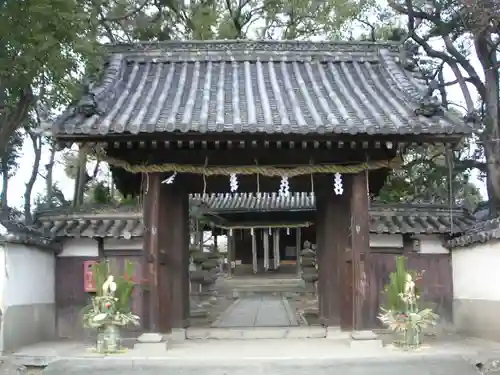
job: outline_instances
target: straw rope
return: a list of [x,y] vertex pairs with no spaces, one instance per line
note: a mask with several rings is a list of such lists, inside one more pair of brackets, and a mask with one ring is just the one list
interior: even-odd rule
[[200,174],[200,175],[209,176],[221,175],[228,176],[232,174],[241,175],[251,175],[256,174],[268,177],[276,177],[281,176],[294,177],[302,175],[315,174],[321,173],[328,174],[336,173],[347,174],[353,174],[368,170],[376,170],[384,168],[395,169],[399,168],[402,164],[401,158],[397,157],[391,160],[375,161],[370,161],[358,164],[350,165],[323,164],[321,165],[306,165],[294,167],[280,167],[259,165],[237,166],[202,166],[178,164],[174,163],[158,164],[131,164],[122,160],[110,157],[102,153],[95,153],[96,157],[112,166],[121,168],[132,173],[151,173],[160,172]]

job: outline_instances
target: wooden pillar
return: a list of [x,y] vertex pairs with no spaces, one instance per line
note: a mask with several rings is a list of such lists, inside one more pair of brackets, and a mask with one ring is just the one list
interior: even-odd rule
[[255,229],[251,229],[252,252],[252,271],[255,275],[256,274],[258,270],[257,257],[257,247],[256,238],[257,234]]
[[368,294],[370,289],[368,285],[370,278],[370,238],[369,225],[370,221],[369,210],[369,198],[367,173],[362,172],[352,176],[352,183],[350,204],[351,208],[351,235],[352,263],[353,287],[354,291],[353,316],[354,330],[360,330],[369,328]]
[[218,252],[218,235],[216,234],[214,234],[213,237],[214,244],[213,249],[214,252]]
[[227,270],[228,276],[232,276],[232,263],[234,259],[234,247],[235,243],[234,238],[234,230],[230,230],[227,235]]
[[144,303],[144,310],[148,312],[148,331],[159,333],[168,333],[172,328],[183,327],[189,315],[189,233],[188,210],[188,196],[178,187],[162,184],[163,176],[159,174],[153,173],[148,175],[144,204],[144,273],[148,281]]
[[297,275],[300,275],[301,268],[300,264],[300,260],[301,242],[301,228],[299,227],[297,228],[296,229],[296,269]]
[[324,278],[327,277],[327,269],[325,264],[323,264],[322,253],[324,246],[324,233],[327,228],[324,223],[325,219],[325,207],[321,199],[321,193],[316,191],[316,219],[315,223],[316,229],[316,259],[318,267],[318,279],[316,285],[318,304],[319,319],[324,320],[324,309],[323,305],[325,300],[326,291],[324,290],[325,284]]
[[267,272],[269,269],[269,259],[270,261],[269,252],[269,233],[270,229],[267,230],[263,229],[263,245],[264,261],[263,259],[264,265],[264,270]]
[[274,270],[278,270],[280,266],[280,236],[280,229],[276,228],[273,233],[273,246],[274,266]]
[[175,328],[185,328],[188,323],[190,313],[189,284],[189,198],[187,193],[179,186],[174,185],[162,185],[171,202],[170,209],[166,206],[163,212],[167,215],[169,222],[169,229],[172,233],[172,240],[169,247],[167,248],[166,261],[167,272],[169,276],[170,284],[170,293],[171,297],[169,306],[164,307],[169,310],[170,320],[168,329]]
[[159,174],[148,174],[145,184],[146,189],[144,199],[144,227],[145,225],[143,248],[143,260],[144,274],[147,279],[148,283],[145,294],[144,303],[145,303],[144,310],[148,315],[145,320],[147,320],[147,329],[151,332],[160,332],[160,293],[170,292],[165,285],[160,284],[160,243],[168,239],[168,233],[158,229],[165,224],[161,222],[164,218],[160,213],[160,206],[163,206],[161,191],[161,178]]
[[349,193],[350,176],[343,176],[344,191],[343,195],[336,195],[333,189],[326,189],[318,193],[317,198],[318,215],[317,222],[317,239],[318,251],[317,255],[319,271],[318,284],[319,310],[323,323],[330,326],[340,326],[344,297],[346,286],[343,281],[345,264],[345,251],[349,244],[349,210],[350,206]]

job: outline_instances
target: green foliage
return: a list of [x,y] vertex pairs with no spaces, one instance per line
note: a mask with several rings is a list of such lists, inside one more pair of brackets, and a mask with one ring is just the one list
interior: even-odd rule
[[125,261],[125,270],[124,274],[119,276],[115,277],[115,280],[117,287],[115,294],[115,297],[119,299],[116,302],[116,306],[118,311],[123,312],[130,312],[130,303],[134,289],[137,284],[134,279],[135,271],[135,264],[129,261]]
[[47,192],[42,193],[38,193],[35,197],[34,202],[34,211],[41,211],[52,208],[59,207],[68,206],[71,204],[65,198],[57,183],[52,184],[52,195],[50,198],[47,194]]
[[455,155],[451,165],[447,165],[446,158],[444,150],[436,146],[421,147],[406,150],[404,157],[404,164],[400,170],[392,171],[386,183],[375,199],[380,202],[389,203],[405,202],[410,203],[427,203],[465,206],[473,211],[482,199],[479,189],[470,181],[470,169],[474,164],[471,156]]
[[21,155],[23,143],[23,136],[22,132],[18,129],[11,135],[7,144],[5,151],[2,153],[0,153],[0,163],[2,167],[0,170],[0,174],[6,172],[9,177],[16,171],[19,166],[19,159]]
[[29,1],[5,0],[2,4],[0,15],[0,122],[2,130],[0,141],[2,147],[10,136],[27,121],[35,102],[44,102],[55,108],[69,102],[75,91],[77,77],[81,75],[82,69],[93,60],[96,52],[96,42],[92,35],[92,26],[82,2],[71,0],[33,0]]
[[95,263],[92,270],[97,290],[97,296],[104,296],[103,286],[110,275],[112,275],[116,284],[116,290],[113,295],[117,298],[114,304],[116,311],[123,313],[130,312],[130,302],[134,289],[137,284],[134,279],[135,269],[135,264],[129,261],[125,261],[125,269],[123,275],[113,275],[111,271],[109,262],[105,261]]
[[106,183],[102,181],[98,181],[93,187],[92,192],[92,200],[94,203],[101,204],[107,204],[112,203],[114,199],[113,198],[111,194],[110,190]]
[[[414,281],[419,279],[421,277],[414,271],[408,270],[405,256],[396,256],[396,271],[391,273],[389,276],[389,283],[384,286],[382,293],[386,300],[385,302],[384,309],[396,312],[401,312],[405,311],[406,306],[404,301],[402,300],[401,296],[405,291],[405,287],[407,274],[411,275]],[[418,298],[420,291],[419,293],[418,287],[415,287],[415,294]]]

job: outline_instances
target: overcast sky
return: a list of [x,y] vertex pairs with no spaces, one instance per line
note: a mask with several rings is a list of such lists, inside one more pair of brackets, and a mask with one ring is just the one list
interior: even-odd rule
[[[10,185],[8,195],[9,205],[20,208],[23,206],[24,200],[23,196],[25,189],[25,183],[30,178],[32,163],[34,159],[34,154],[31,146],[31,142],[26,141],[22,151],[22,157],[19,169],[9,182]],[[74,185],[74,181],[70,179],[65,175],[63,167],[61,163],[61,154],[56,157],[57,162],[54,168],[54,182],[57,182],[67,199],[72,199]],[[448,92],[449,100],[456,103],[464,104],[460,89],[457,85],[448,87]],[[485,185],[478,178],[479,173],[473,173],[471,181],[479,187],[484,198],[488,197]],[[39,177],[33,190],[32,199],[35,199],[37,193],[44,193],[45,183],[43,178]],[[451,81],[455,78],[449,69],[445,71],[445,77],[447,81]],[[46,151],[42,157],[43,159],[41,165],[43,167],[47,163],[49,155]],[[480,66],[476,58],[472,60],[474,66]],[[480,72],[481,68],[476,70]],[[42,168],[41,173],[44,172]]]

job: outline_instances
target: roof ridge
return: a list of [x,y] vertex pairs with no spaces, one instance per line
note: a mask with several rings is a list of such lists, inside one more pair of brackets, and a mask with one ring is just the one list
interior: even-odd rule
[[218,50],[237,50],[251,47],[254,50],[279,50],[282,46],[288,51],[295,47],[304,50],[326,51],[330,47],[359,48],[372,49],[374,52],[383,48],[389,48],[395,51],[400,49],[402,45],[398,42],[388,41],[380,41],[376,42],[364,41],[324,40],[319,41],[279,40],[237,39],[217,39],[213,40],[180,40],[158,41],[142,41],[131,43],[102,44],[102,46],[108,53],[140,52],[149,51],[156,49],[170,48],[172,50],[189,50],[207,46],[210,51]]

